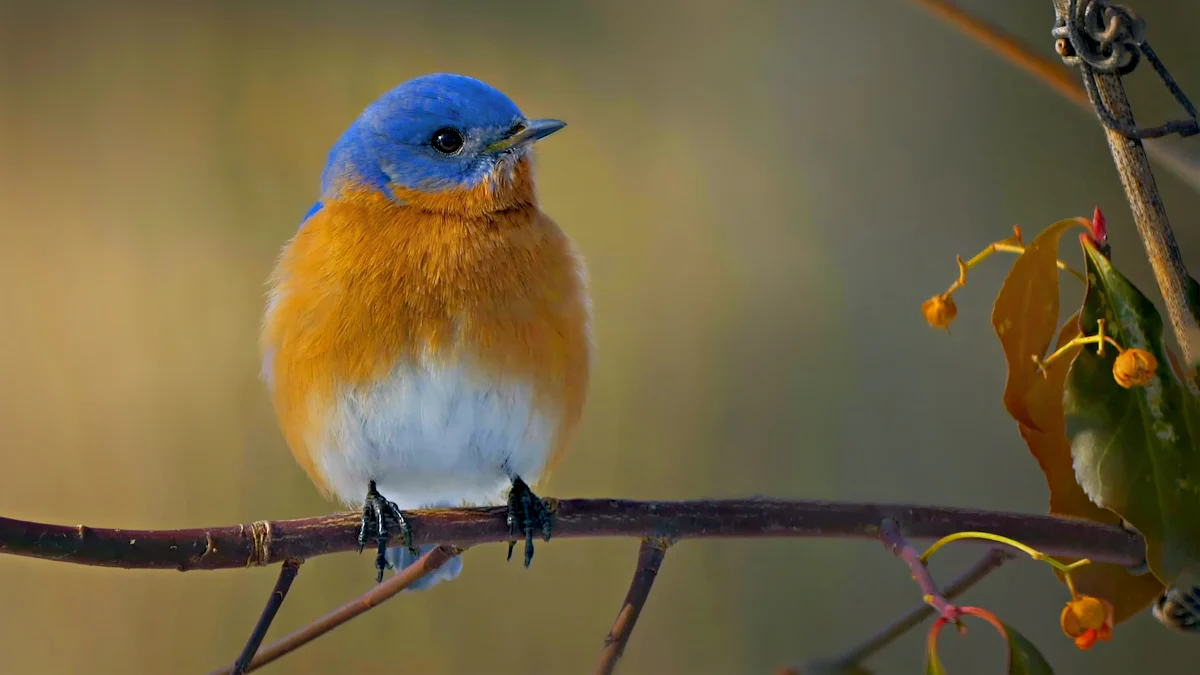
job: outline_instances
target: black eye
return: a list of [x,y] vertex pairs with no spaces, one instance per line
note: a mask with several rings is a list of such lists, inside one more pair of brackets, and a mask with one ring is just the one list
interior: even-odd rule
[[431,140],[431,144],[434,149],[441,153],[449,155],[456,153],[463,147],[464,140],[460,132],[452,128],[443,128],[435,132]]

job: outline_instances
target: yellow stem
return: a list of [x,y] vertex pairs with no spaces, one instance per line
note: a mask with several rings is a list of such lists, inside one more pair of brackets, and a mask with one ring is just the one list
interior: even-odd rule
[[1064,572],[1063,576],[1071,597],[1072,601],[1077,601],[1079,598],[1073,582],[1073,580],[1069,572]]
[[1091,563],[1090,559],[1084,558],[1077,561],[1066,566],[1066,572],[1072,571],[1080,567],[1082,567]]
[[[999,251],[1014,253],[1019,255],[1024,253],[1026,249],[1023,246],[998,243],[993,245]],[[1062,261],[1056,259],[1056,264],[1059,269],[1068,272],[1080,281],[1086,283],[1086,279],[1084,275],[1072,268]]]
[[1103,356],[1105,342],[1111,344],[1119,353],[1123,353],[1124,349],[1116,340],[1106,335],[1104,327],[1105,321],[1102,317],[1098,322],[1098,332],[1094,335],[1074,338],[1056,350],[1046,359],[1040,359],[1037,355],[1033,355],[1033,361],[1044,374],[1050,363],[1060,357],[1066,352],[1075,347],[1091,344],[1098,344],[1097,354]]
[[1078,594],[1075,588],[1071,572],[1081,567],[1092,563],[1089,558],[1083,558],[1067,565],[1063,571],[1063,577],[1071,596],[1072,600],[1078,600]]
[[992,541],[1013,547],[1029,555],[1036,560],[1042,555],[1040,552],[1019,542],[1003,536],[985,532],[964,531],[948,535],[938,540],[927,549],[920,557],[921,562],[926,562],[931,555],[945,545],[954,541],[969,539],[979,539]]
[[996,542],[1012,547],[1029,555],[1033,560],[1045,562],[1063,573],[1069,578],[1069,574],[1072,570],[1085,564],[1089,564],[1091,560],[1085,559],[1069,564],[1062,563],[1022,543],[1004,536],[991,533],[966,531],[955,533],[942,538],[929,547],[920,557],[921,562],[926,562],[931,555],[945,545],[954,541],[969,539],[978,539]]
[[[966,284],[967,270],[974,268],[997,251],[1018,254],[1024,254],[1026,250],[1022,240],[1022,235],[1019,226],[1014,226],[1014,236],[991,244],[965,263],[960,256],[957,260],[960,271],[958,279],[951,285],[945,295],[950,295]],[[1082,282],[1087,283],[1083,275],[1060,260],[1055,259],[1058,268],[1069,273]]]

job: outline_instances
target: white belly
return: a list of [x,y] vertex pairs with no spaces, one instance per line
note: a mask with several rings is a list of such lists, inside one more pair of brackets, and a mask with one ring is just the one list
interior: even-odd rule
[[515,475],[532,485],[543,471],[553,440],[558,411],[535,409],[531,388],[524,382],[478,377],[464,364],[427,363],[403,366],[365,392],[344,391],[337,396],[315,455],[334,494],[349,507],[360,507],[370,480],[375,480],[380,493],[403,509],[442,506],[499,504]]

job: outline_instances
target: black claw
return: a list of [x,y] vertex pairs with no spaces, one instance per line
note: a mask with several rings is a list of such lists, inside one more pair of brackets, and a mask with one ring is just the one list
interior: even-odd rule
[[418,551],[413,545],[413,537],[412,530],[403,514],[396,505],[385,498],[377,491],[376,483],[372,480],[369,485],[364,504],[358,540],[360,553],[364,550],[368,537],[368,531],[373,529],[378,548],[376,555],[375,566],[377,570],[377,583],[382,582],[385,569],[391,567],[386,558],[386,545],[392,530],[389,525],[394,525],[399,531],[407,548],[414,553]]
[[361,520],[360,528],[358,536],[358,552],[361,554],[365,547],[368,537],[367,532],[373,516],[371,500],[367,499],[364,504]]
[[543,540],[550,541],[552,529],[552,516],[542,500],[534,494],[527,484],[520,477],[515,477],[508,497],[506,521],[509,528],[510,538],[507,559],[511,560],[512,553],[517,541],[517,534],[523,534],[525,539],[524,566],[529,568],[534,554],[534,529],[541,529]]

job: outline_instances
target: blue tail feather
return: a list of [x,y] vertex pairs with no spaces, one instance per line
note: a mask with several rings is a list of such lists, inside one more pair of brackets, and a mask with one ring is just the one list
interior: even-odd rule
[[[430,588],[443,581],[453,580],[461,573],[463,564],[460,556],[455,556],[449,560],[441,567],[428,574],[407,588],[406,591],[425,590]],[[385,554],[388,561],[397,572],[415,563],[420,556],[435,548],[435,545],[427,545],[419,547],[419,554],[414,554],[404,547],[388,548]]]

